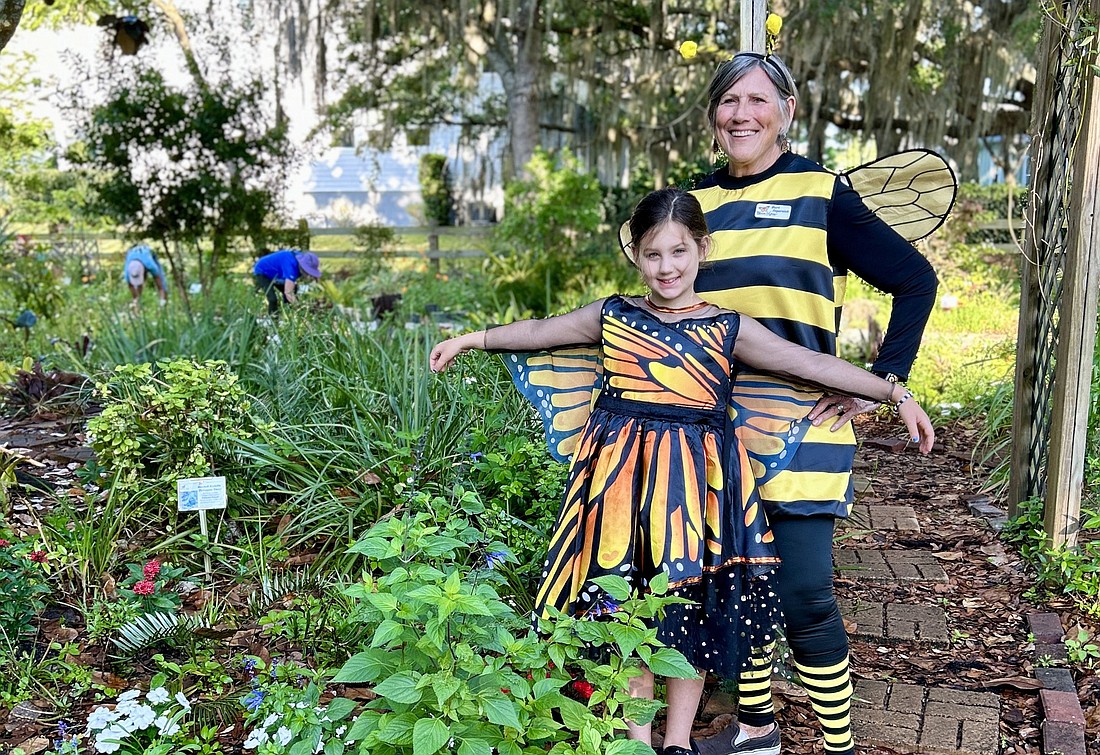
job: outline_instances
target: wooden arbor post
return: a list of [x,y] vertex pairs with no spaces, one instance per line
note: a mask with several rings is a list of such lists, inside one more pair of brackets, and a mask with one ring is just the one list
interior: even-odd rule
[[740,50],[759,53],[765,53],[766,0],[741,0],[740,15]]
[[[1074,547],[1079,524],[1081,498],[1084,481],[1084,467],[1097,315],[1097,286],[1100,281],[1100,122],[1100,88],[1095,75],[1085,75],[1083,85],[1084,100],[1081,133],[1075,146],[1069,204],[1067,249],[1059,323],[1047,487],[1044,511],[1044,528],[1050,545]],[[1090,73],[1097,60],[1095,43],[1082,66]],[[1091,2],[1093,18],[1100,10],[1100,0]]]
[[1100,166],[1100,127],[1094,122],[1100,115],[1100,89],[1092,68],[1097,63],[1097,41],[1081,44],[1089,33],[1088,22],[1100,9],[1100,0],[1062,0],[1048,13],[1038,63],[1036,103],[1033,123],[1031,192],[1028,210],[1028,235],[1024,258],[1014,406],[1012,469],[1008,498],[1010,516],[1016,516],[1018,503],[1032,497],[1043,495],[1045,532],[1051,545],[1074,547],[1079,524],[1090,387],[1097,309],[1097,284],[1100,272],[1098,173]]

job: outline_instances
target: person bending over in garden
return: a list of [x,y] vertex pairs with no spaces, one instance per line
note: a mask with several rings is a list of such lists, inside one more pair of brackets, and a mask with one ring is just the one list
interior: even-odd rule
[[[829,355],[814,352],[778,337],[753,319],[703,301],[694,288],[699,266],[713,245],[698,200],[680,189],[668,188],[651,193],[639,203],[629,222],[629,253],[651,293],[642,297],[615,295],[553,318],[522,321],[449,339],[432,348],[429,368],[443,372],[458,355],[471,349],[516,352],[585,344],[601,346],[602,386],[573,451],[564,500],[551,539],[536,603],[536,613],[549,618],[551,608],[577,617],[596,617],[617,608],[592,580],[605,575],[621,575],[640,591],[661,571],[668,575],[671,594],[692,602],[671,605],[656,623],[659,640],[683,653],[701,674],[695,679],[667,679],[668,706],[663,755],[689,755],[691,728],[707,671],[733,677],[748,667],[751,649],[772,643],[779,616],[772,578],[779,559],[755,488],[753,471],[728,404],[738,363],[826,388],[893,404],[922,452],[930,451],[935,435],[927,416],[904,388]],[[647,670],[632,680],[631,695],[653,697],[654,676]],[[650,743],[650,726],[630,726],[629,737]]]
[[[701,181],[692,192],[703,206],[713,240],[708,266],[700,273],[696,288],[703,300],[750,315],[776,335],[817,352],[834,354],[847,270],[893,297],[887,333],[872,370],[889,381],[906,380],[936,297],[937,281],[932,267],[914,247],[869,210],[843,179],[789,150],[787,136],[796,106],[797,89],[790,71],[779,57],[742,51],[718,66],[709,85],[707,115],[715,146],[727,155],[729,163]],[[810,405],[813,424],[794,449],[785,470],[767,470],[757,481],[783,563],[777,575],[790,653],[824,732],[824,751],[829,755],[852,755],[848,641],[833,591],[832,542],[836,518],[848,516],[855,437],[848,420],[878,404],[863,399],[802,391],[779,380],[747,370],[736,376],[733,399],[754,408],[766,403],[781,416],[784,403],[800,419]],[[771,647],[760,649],[753,669],[740,677],[738,721],[732,730],[700,744],[707,755],[779,755],[780,744],[771,697]],[[745,434],[750,454],[773,443],[766,435]]]
[[123,278],[127,281],[132,299],[131,303],[134,308],[139,303],[147,276],[152,276],[159,298],[160,305],[165,306],[167,298],[167,289],[163,270],[150,247],[142,244],[131,247],[127,252],[125,257]]
[[298,280],[304,275],[318,280],[321,275],[318,256],[311,252],[304,252],[284,249],[265,254],[256,261],[253,268],[255,288],[265,294],[268,304],[268,312],[273,315],[277,313],[283,301],[292,304],[297,301],[296,292]]

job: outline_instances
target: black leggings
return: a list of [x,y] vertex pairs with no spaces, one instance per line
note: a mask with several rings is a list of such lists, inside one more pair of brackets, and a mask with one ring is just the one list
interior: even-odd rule
[[787,640],[796,661],[802,664],[818,667],[830,666],[843,660],[848,654],[848,639],[833,591],[833,572],[832,549],[835,519],[829,516],[774,518],[771,523],[782,562],[778,572],[778,590],[785,619]]

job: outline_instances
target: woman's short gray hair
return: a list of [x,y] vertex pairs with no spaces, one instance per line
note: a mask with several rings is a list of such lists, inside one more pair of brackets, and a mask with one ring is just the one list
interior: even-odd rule
[[[797,87],[793,77],[786,64],[776,55],[765,55],[749,52],[736,53],[730,60],[719,65],[713,76],[708,89],[708,105],[707,114],[709,126],[713,131],[716,127],[716,117],[718,105],[723,95],[736,83],[754,69],[758,68],[764,72],[775,88],[781,103],[789,97],[798,98]],[[790,112],[786,124],[779,132],[779,143],[785,141],[790,125]]]

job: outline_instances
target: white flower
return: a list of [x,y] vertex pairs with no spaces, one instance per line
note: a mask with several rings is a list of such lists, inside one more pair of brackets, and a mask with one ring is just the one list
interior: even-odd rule
[[117,719],[119,715],[114,711],[100,705],[88,716],[87,727],[89,731],[99,730],[104,728]]
[[129,690],[120,695],[116,707],[116,712],[122,715],[128,715],[140,704],[137,699],[141,694],[140,690]]
[[170,695],[168,691],[165,687],[161,686],[151,690],[147,693],[146,698],[150,703],[157,704],[166,702],[170,699]]
[[131,732],[145,729],[152,725],[157,716],[156,712],[152,707],[145,705],[137,705],[130,713],[129,717],[120,721],[119,725],[126,730]]
[[256,748],[268,741],[268,734],[262,729],[258,729],[251,732],[243,744],[243,748],[247,750]]
[[169,719],[167,715],[160,715],[154,722],[160,735],[167,736],[172,736],[179,732],[181,727],[176,721]]
[[344,734],[347,729],[346,725],[342,725],[336,729],[334,733],[336,737],[340,737]]
[[191,706],[188,700],[185,695],[181,692],[177,692],[175,696],[176,701],[178,702],[185,712],[189,711],[191,710]]
[[268,715],[263,722],[262,727],[265,730],[273,724],[281,719],[282,717],[279,713],[273,713]]
[[116,724],[105,729],[97,735],[95,743],[95,748],[97,752],[106,753],[111,753],[120,749],[121,744],[121,740],[127,736],[128,732],[120,726]]
[[282,746],[285,746],[289,744],[293,737],[292,731],[287,726],[281,726],[276,732],[274,736],[275,740]]

